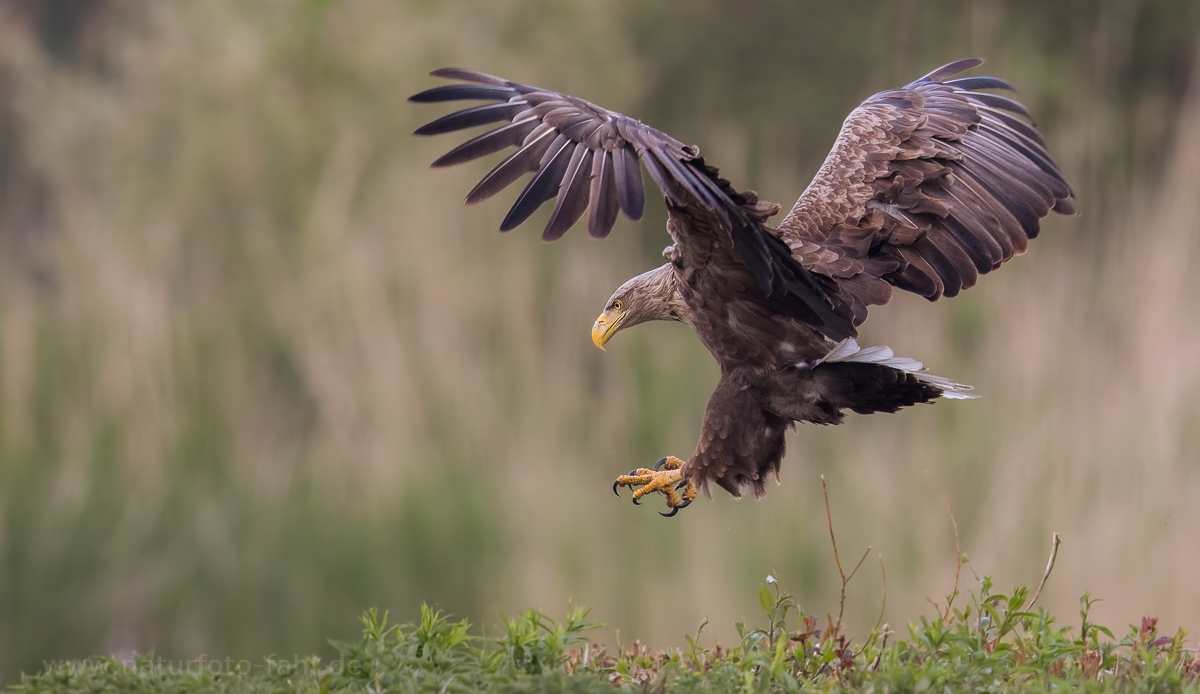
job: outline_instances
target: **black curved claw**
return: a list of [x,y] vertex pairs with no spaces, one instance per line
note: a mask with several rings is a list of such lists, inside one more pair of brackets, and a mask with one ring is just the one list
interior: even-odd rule
[[613,486],[612,488],[615,495],[619,497],[620,496],[619,491],[619,481],[614,481]]
[[654,467],[654,471],[660,471],[663,465],[667,462],[668,458],[664,457],[657,461]]
[[676,484],[675,487],[676,490],[682,490],[687,487],[688,482],[686,480],[682,480]]
[[684,507],[684,505],[680,505],[682,506],[672,508],[670,512],[668,513],[659,512],[660,515],[667,518],[675,516],[680,508]]
[[636,497],[635,496],[632,500],[632,503],[635,505],[640,505],[640,502],[638,498]]
[[634,468],[629,471],[626,476],[634,476],[637,472],[639,468]]
[[692,500],[684,499],[680,505],[676,507],[675,511],[676,510],[688,507],[692,502]]

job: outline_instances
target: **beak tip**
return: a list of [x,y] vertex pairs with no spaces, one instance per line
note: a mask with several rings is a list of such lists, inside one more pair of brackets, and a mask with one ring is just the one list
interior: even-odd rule
[[603,314],[594,322],[591,333],[593,342],[600,350],[605,350],[605,345],[613,336],[623,321],[626,313],[622,312],[613,319],[605,314]]
[[605,327],[598,321],[594,325],[591,334],[592,340],[596,347],[603,351],[605,350],[604,346],[607,341],[607,336]]

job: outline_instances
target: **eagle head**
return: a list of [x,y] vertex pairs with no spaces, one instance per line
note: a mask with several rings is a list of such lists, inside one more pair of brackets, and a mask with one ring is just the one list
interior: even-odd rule
[[663,320],[687,322],[688,310],[678,292],[676,276],[673,265],[669,263],[628,280],[615,291],[608,301],[603,312],[596,320],[592,329],[592,338],[595,345],[601,349],[619,330],[653,320]]

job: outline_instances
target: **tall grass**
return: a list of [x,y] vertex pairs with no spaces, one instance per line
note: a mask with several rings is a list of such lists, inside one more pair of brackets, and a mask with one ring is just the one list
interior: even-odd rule
[[[432,603],[480,623],[532,605],[557,614],[571,599],[590,606],[622,639],[667,643],[705,618],[729,625],[755,608],[744,599],[769,570],[794,578],[807,612],[837,599],[816,480],[828,476],[843,547],[872,545],[887,565],[889,619],[906,622],[944,590],[956,561],[944,497],[958,519],[964,550],[1002,585],[1036,579],[1051,529],[1066,539],[1044,604],[1067,611],[1084,590],[1103,597],[1097,619],[1113,625],[1158,612],[1165,630],[1200,623],[1200,599],[1192,588],[1200,460],[1197,286],[1200,98],[1195,47],[1200,17],[1190,2],[1039,3],[847,4],[837,11],[818,3],[663,3],[648,11],[621,2],[399,3],[376,0],[212,0],[202,3],[111,3],[88,24],[78,52],[49,51],[17,5],[4,5],[0,31],[5,150],[0,272],[0,679],[40,667],[42,659],[155,649],[164,657],[312,652],[328,634],[353,634],[359,610]],[[1083,217],[1051,220],[1028,254],[955,301],[930,305],[904,297],[874,313],[865,336],[979,388],[984,399],[855,420],[834,430],[800,428],[781,480],[762,502],[716,497],[667,522],[607,493],[613,476],[667,454],[689,454],[717,369],[686,327],[658,324],[623,333],[604,354],[591,347],[587,328],[614,286],[652,263],[666,239],[659,210],[598,244],[578,235],[544,246],[528,228],[496,235],[503,202],[463,209],[460,197],[485,169],[426,170],[450,142],[416,140],[407,134],[438,111],[405,103],[433,67],[458,64],[570,91],[632,113],[696,142],[741,183],[788,204],[818,164],[844,114],[866,95],[970,53],[1019,85],[1080,198]],[[848,624],[874,624],[876,605],[853,600]],[[880,579],[863,575],[854,590],[878,596]]]

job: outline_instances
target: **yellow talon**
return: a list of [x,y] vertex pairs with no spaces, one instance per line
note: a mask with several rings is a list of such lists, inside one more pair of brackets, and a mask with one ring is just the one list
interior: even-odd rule
[[660,492],[666,496],[667,507],[672,511],[661,515],[672,516],[680,509],[688,506],[696,497],[699,489],[693,484],[684,482],[681,495],[678,488],[683,482],[682,471],[683,461],[673,456],[669,456],[659,461],[655,469],[639,468],[626,475],[619,476],[614,484],[614,491],[623,486],[638,487],[633,493],[633,500],[636,505],[642,497],[654,492]]

